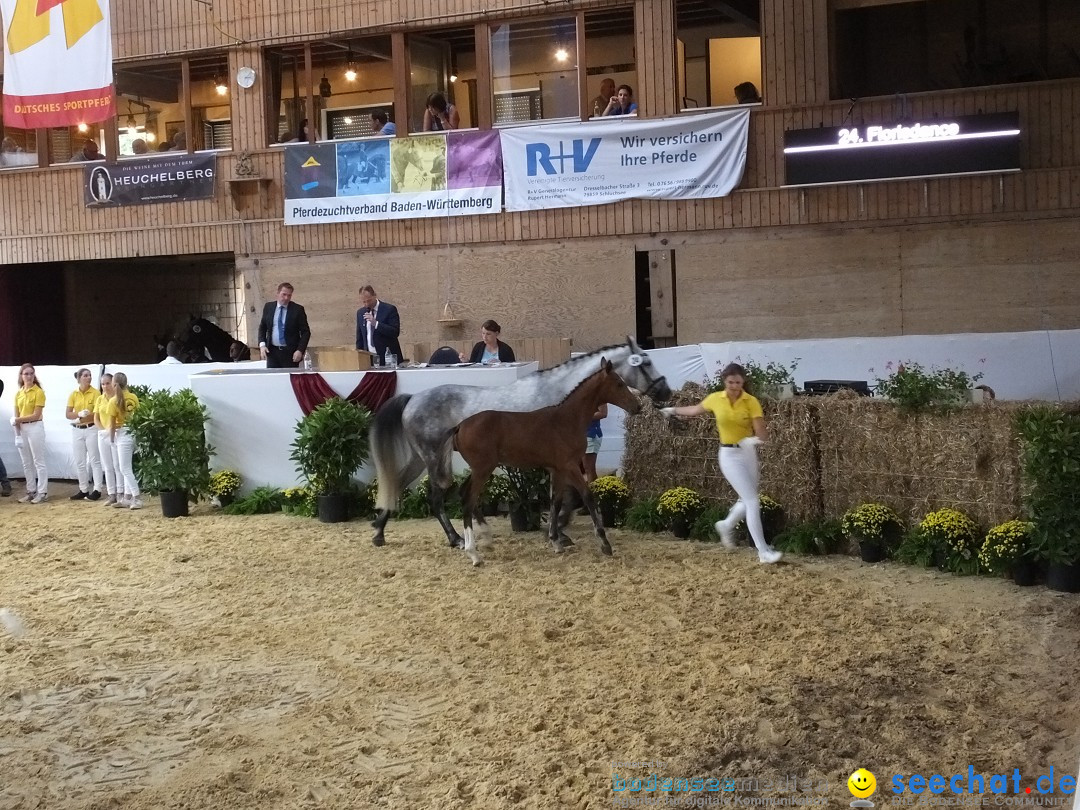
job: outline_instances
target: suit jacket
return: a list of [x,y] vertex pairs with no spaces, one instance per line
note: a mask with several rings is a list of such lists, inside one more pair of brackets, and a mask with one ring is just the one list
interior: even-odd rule
[[[285,323],[284,328],[286,348],[289,352],[306,351],[310,337],[310,330],[304,307],[291,301],[286,308]],[[274,319],[278,305],[276,299],[265,304],[258,332],[258,340],[260,344],[272,345],[274,332]]]
[[382,363],[387,348],[401,360],[402,353],[399,341],[400,325],[400,318],[396,306],[378,300],[375,315],[377,324],[374,328],[373,335],[373,346],[367,346],[367,323],[363,315],[368,311],[365,307],[356,311],[356,349],[374,352],[379,358],[377,362]]

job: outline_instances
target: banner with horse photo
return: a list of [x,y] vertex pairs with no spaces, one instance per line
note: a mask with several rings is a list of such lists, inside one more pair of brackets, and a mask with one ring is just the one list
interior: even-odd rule
[[517,128],[501,132],[507,211],[518,211],[605,204],[633,198],[658,199],[714,198],[728,195],[740,182],[746,165],[749,109],[736,109],[653,120],[619,117],[571,123]]
[[3,117],[5,126],[21,129],[64,127],[105,121],[115,115],[112,64],[113,50],[110,23],[110,0],[0,0],[4,24],[3,80]]
[[502,168],[498,132],[452,132],[426,135],[334,143],[289,145],[285,157],[285,225],[297,225],[496,213],[502,207]]
[[184,153],[142,158],[110,165],[99,162],[84,164],[84,202],[87,207],[105,207],[121,205],[146,204],[212,198],[215,190],[216,154],[188,154]]

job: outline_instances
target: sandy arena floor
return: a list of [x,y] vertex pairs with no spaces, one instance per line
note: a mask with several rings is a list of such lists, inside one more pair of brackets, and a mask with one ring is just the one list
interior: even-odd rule
[[[0,501],[0,603],[23,618],[27,633],[17,639],[0,628],[0,809],[300,808],[602,808],[619,801],[612,777],[725,777],[814,781],[831,807],[847,806],[846,775],[860,766],[874,771],[883,789],[894,773],[1023,773],[1025,785],[1050,769],[1075,775],[1080,748],[1076,684],[1080,599],[994,580],[961,579],[895,565],[866,566],[849,558],[799,559],[774,567],[760,566],[752,554],[613,530],[614,559],[603,558],[577,518],[578,551],[556,557],[538,534],[512,535],[505,521],[495,521],[497,543],[478,570],[446,547],[433,520],[390,523],[387,548],[373,548],[365,522],[331,526],[283,516],[223,517],[201,504],[189,519],[164,520],[155,499],[137,514],[65,499],[72,487],[54,486],[54,500],[38,507]],[[744,797],[791,794],[791,787],[776,786],[736,791]]]

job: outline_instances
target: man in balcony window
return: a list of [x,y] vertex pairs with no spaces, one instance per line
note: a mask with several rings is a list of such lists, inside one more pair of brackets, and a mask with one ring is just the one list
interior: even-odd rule
[[84,143],[82,148],[78,151],[70,158],[69,162],[83,162],[105,160],[104,156],[99,151],[97,143],[92,139],[87,139]]
[[396,135],[396,125],[388,120],[387,112],[381,110],[375,110],[371,115],[372,126],[375,135]]
[[607,107],[612,97],[615,96],[616,88],[614,80],[609,77],[602,80],[598,96],[594,98],[591,107],[593,117],[600,116]]
[[610,98],[608,104],[603,113],[604,116],[627,115],[637,112],[638,106],[633,100],[633,89],[628,85],[623,84],[619,86],[615,95]]

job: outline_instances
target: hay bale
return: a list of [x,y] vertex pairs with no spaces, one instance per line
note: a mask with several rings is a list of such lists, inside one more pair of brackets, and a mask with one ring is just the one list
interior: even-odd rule
[[[771,439],[761,450],[762,492],[779,501],[792,521],[839,517],[850,508],[869,501],[886,503],[911,524],[931,511],[945,506],[961,509],[985,529],[1021,515],[1023,487],[1020,441],[1012,429],[1016,413],[1032,403],[986,403],[944,412],[906,414],[891,404],[842,391],[828,397],[801,397],[780,402],[762,401]],[[717,460],[718,440],[713,418],[703,417],[674,425],[650,405],[626,421],[625,476],[635,498],[655,496],[671,486],[685,485],[724,505],[736,498],[720,473]],[[673,405],[695,404],[705,396],[702,386],[690,383],[672,396]],[[1071,402],[1062,410],[1077,410]]]

